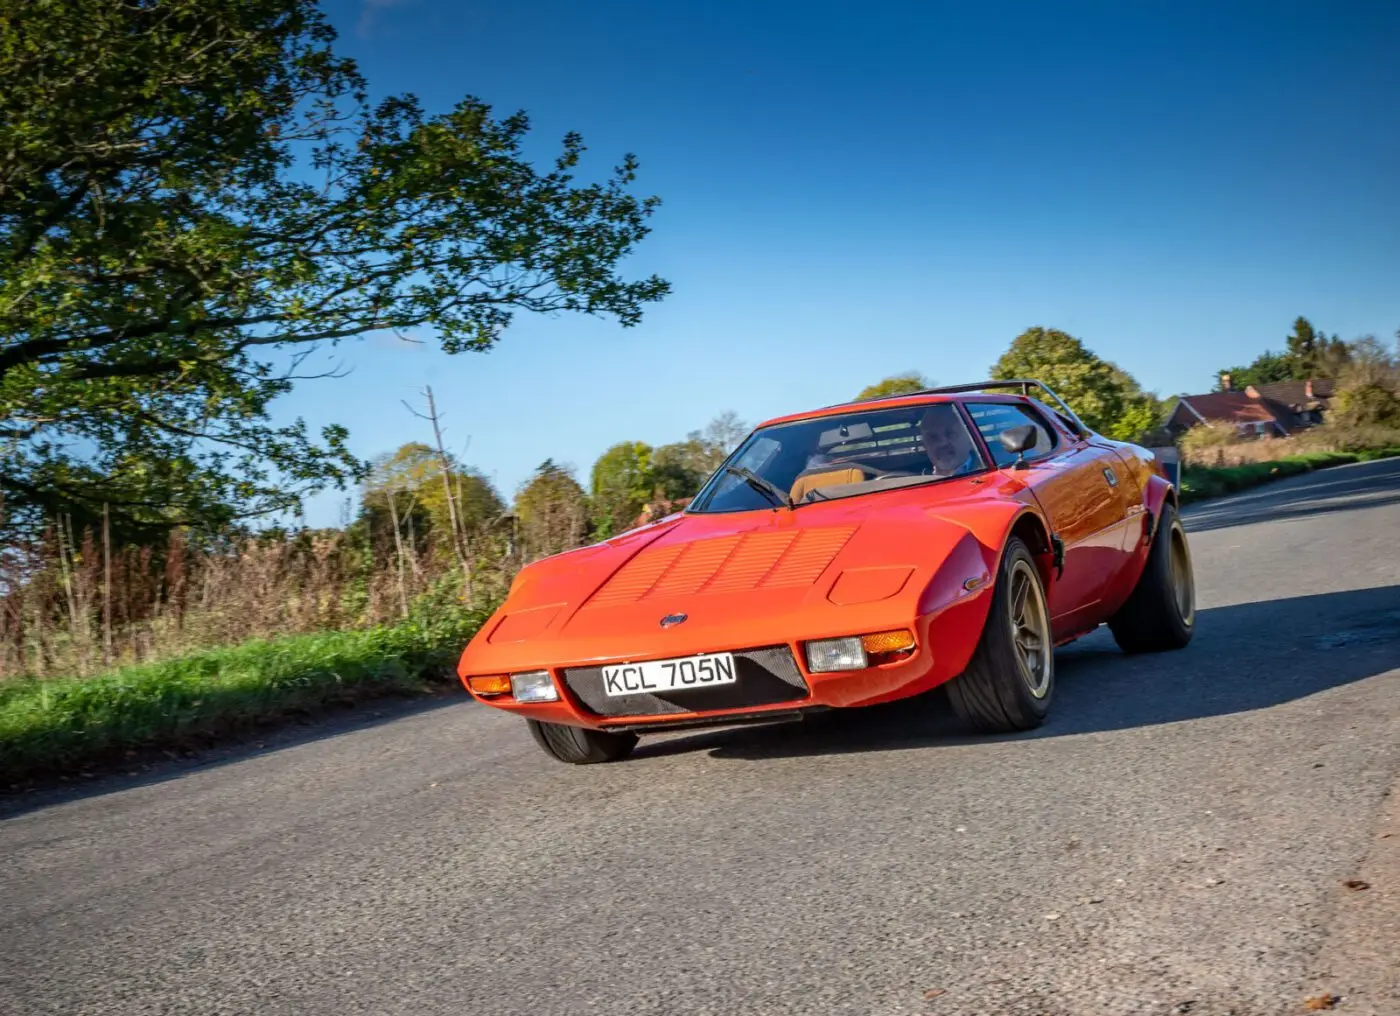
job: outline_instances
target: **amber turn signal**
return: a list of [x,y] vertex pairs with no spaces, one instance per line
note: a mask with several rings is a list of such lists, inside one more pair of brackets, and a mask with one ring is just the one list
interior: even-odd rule
[[916,643],[913,634],[907,630],[899,630],[871,634],[862,636],[861,641],[867,655],[869,665],[874,666],[896,662],[908,658],[914,651]]
[[868,654],[874,654],[897,653],[913,649],[915,645],[914,635],[909,630],[898,630],[869,634],[861,637],[862,646]]
[[511,682],[508,675],[487,675],[485,676],[471,676],[467,678],[467,683],[470,690],[478,695],[487,696],[495,696],[511,693]]

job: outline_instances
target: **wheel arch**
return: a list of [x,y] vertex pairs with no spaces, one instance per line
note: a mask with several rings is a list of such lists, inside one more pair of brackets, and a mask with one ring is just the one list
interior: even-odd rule
[[[1005,548],[1011,537],[1021,538],[1033,555],[1047,596],[1054,583],[1057,562],[1054,537],[1046,520],[1035,510],[1027,507],[1014,520],[1002,544],[1001,556],[1005,555]],[[997,572],[999,576],[1000,556]]]
[[1163,477],[1154,474],[1149,479],[1143,491],[1144,523],[1144,546],[1150,546],[1151,540],[1146,537],[1154,536],[1161,518],[1164,505],[1170,504],[1173,509],[1179,513],[1179,496],[1175,486]]

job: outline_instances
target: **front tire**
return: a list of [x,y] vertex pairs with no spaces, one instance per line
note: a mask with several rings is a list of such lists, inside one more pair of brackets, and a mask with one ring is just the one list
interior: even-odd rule
[[1185,532],[1175,508],[1170,502],[1164,502],[1144,570],[1131,596],[1108,623],[1117,644],[1125,653],[1155,652],[1183,648],[1190,642],[1194,632],[1195,608],[1195,586],[1190,554]]
[[638,742],[637,735],[602,731],[529,719],[526,722],[535,741],[547,754],[559,761],[572,764],[592,764],[617,761],[629,755]]
[[1012,537],[1005,548],[983,635],[966,670],[946,686],[949,703],[961,722],[975,731],[989,733],[1013,732],[1037,728],[1048,715],[1054,691],[1054,658],[1049,609],[1041,576],[1028,547],[1018,538]]

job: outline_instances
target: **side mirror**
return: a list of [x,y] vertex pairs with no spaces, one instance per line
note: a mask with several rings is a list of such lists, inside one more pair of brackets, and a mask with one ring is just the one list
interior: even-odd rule
[[1038,439],[1038,433],[1037,428],[1028,424],[1006,429],[1000,433],[999,439],[1002,446],[1007,452],[1018,455],[1014,468],[1021,469],[1028,467],[1024,459],[1024,453],[1036,446]]

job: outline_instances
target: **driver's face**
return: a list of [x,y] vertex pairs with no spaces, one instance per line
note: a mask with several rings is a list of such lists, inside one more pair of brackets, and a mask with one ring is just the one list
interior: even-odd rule
[[919,428],[924,449],[935,469],[941,473],[952,473],[962,465],[972,449],[971,440],[952,407],[941,406],[929,409],[921,419]]

